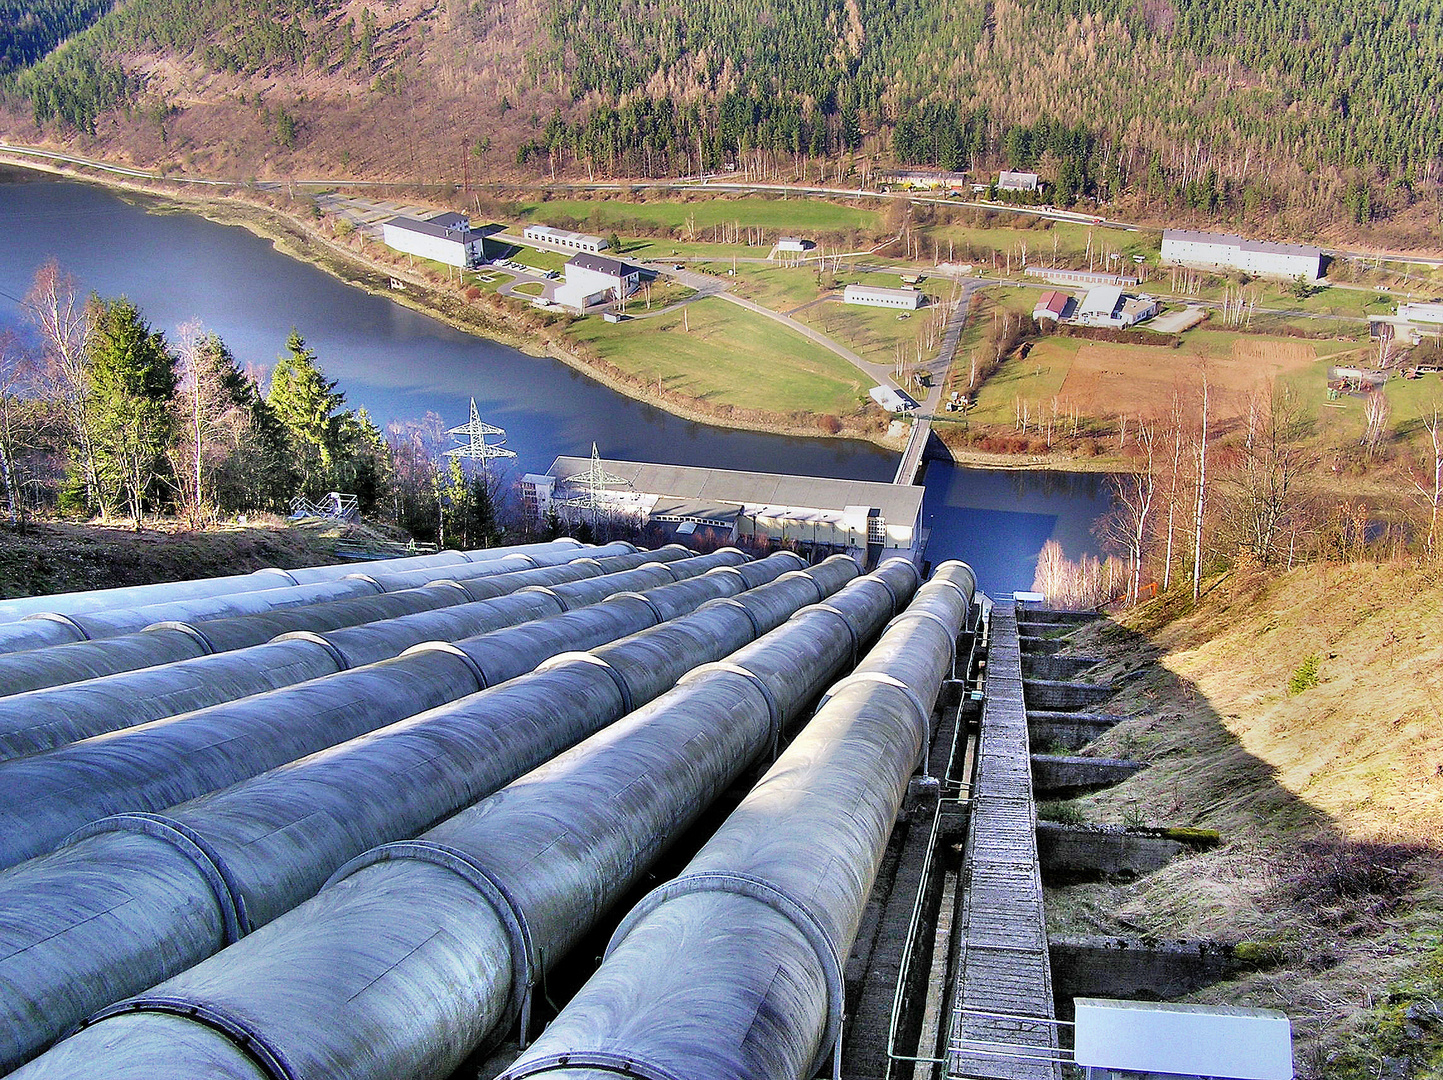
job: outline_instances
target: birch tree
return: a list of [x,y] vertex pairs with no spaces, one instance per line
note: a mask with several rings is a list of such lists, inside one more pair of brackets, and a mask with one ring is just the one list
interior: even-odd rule
[[61,270],[57,261],[52,258],[38,269],[23,304],[27,317],[40,333],[44,355],[43,371],[49,394],[61,408],[78,454],[77,466],[82,478],[88,507],[103,508],[98,474],[94,417],[91,398],[90,369],[91,352],[99,306],[97,301],[82,299],[76,279]]
[[1414,488],[1414,493],[1427,512],[1429,525],[1426,540],[1425,552],[1428,560],[1432,562],[1437,556],[1438,525],[1440,512],[1443,507],[1443,420],[1440,416],[1440,407],[1436,399],[1422,420],[1423,426],[1428,435],[1432,451],[1431,471],[1426,467],[1414,470],[1410,478]]

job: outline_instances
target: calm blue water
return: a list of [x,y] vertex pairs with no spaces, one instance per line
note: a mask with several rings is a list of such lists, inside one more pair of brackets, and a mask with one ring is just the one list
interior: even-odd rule
[[[381,425],[437,412],[448,427],[465,422],[473,395],[485,420],[505,428],[520,471],[543,471],[558,454],[588,454],[593,440],[608,457],[872,480],[890,480],[898,455],[858,441],[790,438],[690,423],[612,392],[551,359],[532,357],[500,344],[465,334],[392,302],[349,287],[321,271],[277,253],[268,240],[188,214],[152,214],[98,187],[49,179],[21,171],[0,171],[0,328],[19,322],[19,304],[37,267],[52,256],[85,287],[106,296],[127,295],[154,326],[169,333],[197,316],[259,374],[269,370],[292,327],[298,328],[353,407],[365,406]],[[1030,587],[1037,554],[1047,537],[1055,537],[1072,556],[1095,549],[1089,524],[1107,506],[1100,481],[1087,476],[966,470],[936,463],[929,466],[925,515],[933,531],[928,559],[961,558],[973,564],[985,589],[999,591]]]

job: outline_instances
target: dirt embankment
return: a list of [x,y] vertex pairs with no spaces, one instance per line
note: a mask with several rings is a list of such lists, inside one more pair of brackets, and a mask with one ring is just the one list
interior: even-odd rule
[[293,568],[343,562],[335,553],[335,538],[318,529],[280,525],[225,526],[195,531],[171,525],[149,526],[136,533],[127,525],[32,523],[22,532],[0,527],[0,598],[117,587],[249,572],[268,567]]
[[1195,994],[1196,1001],[1283,1009],[1293,1018],[1298,1075],[1335,1080],[1443,1077],[1443,687],[1443,571],[1411,565],[1331,564],[1277,576],[1236,572],[1216,582],[1196,611],[1166,598],[1077,634],[1076,653],[1111,657],[1107,668],[1122,689],[1100,709],[1129,716],[1085,753],[1145,761],[1149,767],[1115,788],[1073,801],[1061,817],[1105,824],[1187,826],[1219,831],[1225,843],[1133,882],[1080,885],[1049,891],[1048,912],[1053,932],[1245,941],[1261,961],[1256,972]]

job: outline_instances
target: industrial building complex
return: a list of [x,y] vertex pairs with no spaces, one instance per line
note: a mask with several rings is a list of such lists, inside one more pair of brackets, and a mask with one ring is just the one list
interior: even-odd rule
[[915,310],[922,306],[925,296],[920,290],[913,288],[890,288],[857,284],[848,284],[844,290],[844,302],[848,304],[896,308],[906,310]]
[[921,523],[922,488],[916,486],[598,459],[599,471],[588,458],[558,457],[545,474],[526,474],[521,485],[529,509],[540,518],[555,511],[563,518],[575,519],[596,511],[670,525],[681,539],[703,530],[723,542],[745,541],[750,545],[785,542],[812,553],[847,553],[869,564],[897,555],[920,561],[923,538]]
[[523,235],[527,240],[561,249],[595,253],[606,250],[609,245],[607,240],[601,237],[542,225],[529,225],[523,231]]
[[641,270],[610,257],[590,254],[579,254],[569,259],[564,268],[564,283],[554,289],[554,300],[557,304],[583,312],[590,307],[624,300],[635,292],[640,284]]
[[1317,247],[1249,240],[1235,235],[1169,229],[1162,234],[1161,263],[1214,270],[1230,270],[1258,276],[1316,281],[1321,277],[1323,252]]

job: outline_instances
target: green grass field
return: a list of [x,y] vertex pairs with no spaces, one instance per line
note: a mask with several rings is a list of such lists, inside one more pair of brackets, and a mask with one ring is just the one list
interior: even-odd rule
[[689,305],[686,310],[651,319],[637,319],[611,325],[591,317],[577,323],[568,331],[576,339],[590,343],[611,363],[665,389],[705,399],[711,404],[785,412],[797,411],[839,415],[850,414],[860,408],[867,387],[865,377],[842,358],[770,320],[714,297]]
[[704,199],[634,202],[615,200],[554,200],[524,204],[521,209],[525,219],[546,224],[581,223],[593,231],[622,230],[629,221],[684,230],[690,225],[698,234],[692,240],[703,241],[699,231],[721,225],[759,228],[791,233],[844,232],[852,230],[873,231],[882,225],[880,212],[811,198],[773,199],[749,197]]
[[[785,312],[816,299],[825,293],[819,286],[815,268],[793,268],[737,263],[733,287],[737,294],[776,311]],[[728,262],[692,264],[689,268],[727,277],[733,266]]]
[[[1018,398],[1031,402],[1047,403],[1058,394],[1083,339],[1052,337],[1034,344],[1026,358],[1016,358],[1005,362],[1000,370],[984,383],[979,393],[976,407],[968,413],[969,420],[986,424],[1012,424],[1015,420],[1015,403]],[[967,372],[963,369],[961,378],[965,382]]]
[[[1039,220],[1035,228],[936,225],[923,229],[921,243],[928,257],[935,250],[941,260],[949,259],[949,250],[954,261],[973,261],[994,250],[999,252],[999,270],[1007,252],[1012,252],[1015,269],[1025,244],[1027,263],[1048,263],[1056,255],[1059,261],[1085,258],[1090,233],[1093,252],[1120,252],[1130,263],[1132,255],[1139,255],[1150,261],[1156,261],[1160,242],[1156,234],[1120,230],[1069,222],[1051,222]],[[990,254],[986,262],[990,269]]]

